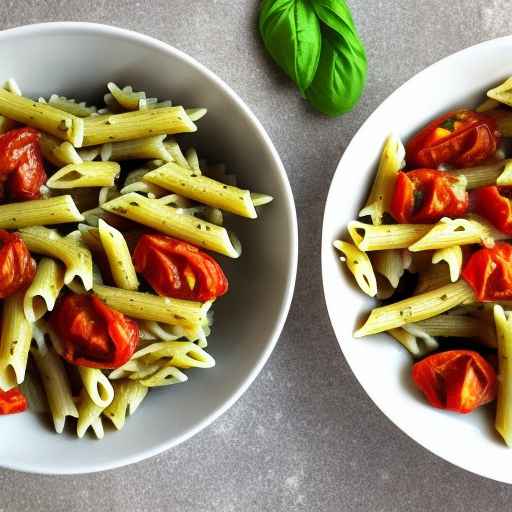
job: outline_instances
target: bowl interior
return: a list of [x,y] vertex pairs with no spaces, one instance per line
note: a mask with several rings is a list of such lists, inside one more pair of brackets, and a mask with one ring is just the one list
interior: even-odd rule
[[496,435],[493,426],[494,407],[483,408],[467,416],[439,411],[428,406],[418,392],[412,387],[410,377],[411,357],[399,344],[384,334],[362,339],[353,339],[352,333],[356,325],[376,303],[354,287],[351,277],[345,273],[332,246],[334,239],[345,235],[346,224],[356,217],[365,200],[374,177],[381,148],[386,137],[392,131],[404,140],[431,119],[455,107],[473,106],[483,98],[486,90],[512,73],[512,65],[508,56],[512,48],[512,38],[504,38],[481,44],[448,57],[421,72],[391,95],[369,118],[353,139],[340,162],[332,182],[325,209],[322,242],[322,271],[325,296],[332,324],[344,355],[360,383],[379,408],[400,428],[423,446],[452,463],[484,476],[506,482],[512,482],[510,468],[512,453]]
[[[0,418],[0,438],[10,438],[0,449],[0,465],[28,471],[58,473],[84,472],[110,468],[138,460],[176,444],[198,431],[235,401],[260,370],[277,340],[288,310],[295,278],[297,242],[295,212],[290,188],[281,162],[268,138],[255,118],[230,89],[211,73],[180,52],[145,36],[109,27],[85,24],[49,24],[21,28],[0,33],[1,80],[15,76],[25,95],[36,96],[56,93],[95,102],[102,98],[108,80],[146,91],[152,96],[172,99],[175,104],[207,107],[210,113],[199,123],[199,132],[188,139],[199,149],[199,154],[215,162],[225,162],[229,170],[236,173],[242,186],[273,195],[276,201],[263,210],[258,221],[237,220],[232,223],[243,244],[243,256],[236,262],[220,257],[230,282],[230,293],[215,305],[215,326],[207,348],[217,361],[216,368],[207,371],[188,370],[189,380],[186,384],[152,391],[136,413],[120,433],[108,432],[101,443],[88,436],[80,441],[71,433],[56,435],[38,416],[29,414]],[[8,435],[15,430],[19,435]]]

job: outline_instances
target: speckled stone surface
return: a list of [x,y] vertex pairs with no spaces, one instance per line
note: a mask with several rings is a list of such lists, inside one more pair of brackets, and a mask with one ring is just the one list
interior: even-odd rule
[[412,75],[446,55],[481,41],[511,33],[510,0],[350,0],[353,13],[366,44],[369,61],[369,77],[365,96],[354,112],[336,120],[323,118],[311,110],[264,53],[255,29],[258,0],[160,0],[156,1],[88,0],[1,0],[0,5],[0,28],[45,21],[63,20],[92,21],[122,26],[157,37],[192,55],[230,84],[255,112],[271,136],[285,164],[295,195],[300,227],[300,261],[295,298],[287,324],[277,348],[258,379],[232,409],[203,432],[177,448],[141,463],[101,474],[71,477],[38,476],[0,470],[0,511],[79,510],[204,512],[209,511],[414,511],[499,511],[512,509],[512,488],[468,473],[433,456],[403,434],[380,413],[361,389],[342,357],[328,319],[323,298],[320,273],[320,235],[324,200],[339,157],[359,126],[383,99]]

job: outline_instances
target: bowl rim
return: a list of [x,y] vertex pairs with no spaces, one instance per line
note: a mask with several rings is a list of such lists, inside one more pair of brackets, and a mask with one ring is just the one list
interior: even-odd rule
[[[355,133],[351,139],[339,161],[331,180],[325,202],[322,224],[321,255],[322,281],[324,298],[331,326],[343,356],[357,382],[373,403],[394,426],[425,449],[447,462],[453,465],[476,475],[505,483],[511,483],[500,478],[498,474],[484,471],[480,472],[462,462],[448,456],[434,443],[418,437],[413,430],[403,425],[387,405],[375,397],[373,393],[369,391],[361,381],[356,371],[354,361],[349,350],[345,348],[342,339],[344,335],[339,327],[340,322],[336,318],[340,315],[336,309],[329,292],[327,284],[331,276],[327,272],[328,265],[327,261],[333,257],[332,244],[333,240],[328,239],[328,213],[335,198],[334,185],[337,176],[341,173],[345,163],[346,155],[350,152],[356,141],[386,106],[406,89],[416,82],[423,81],[423,77],[437,68],[443,66],[446,62],[484,47],[498,45],[503,43],[512,45],[512,35],[508,35],[483,41],[457,51],[444,57],[429,65],[409,78],[383,100],[367,118]],[[340,222],[340,229],[344,226]]]
[[38,23],[18,26],[0,31],[0,41],[9,37],[22,35],[31,36],[60,31],[81,31],[125,39],[146,47],[159,50],[178,58],[205,75],[215,83],[237,106],[255,127],[264,145],[268,148],[283,185],[285,203],[291,236],[288,251],[290,253],[286,288],[283,301],[280,308],[277,321],[263,351],[252,370],[245,378],[241,385],[214,411],[185,432],[174,439],[158,444],[135,455],[118,457],[110,462],[95,463],[83,468],[61,466],[59,469],[50,465],[39,465],[36,471],[28,464],[11,464],[7,461],[0,461],[0,467],[24,472],[53,475],[84,474],[109,470],[132,464],[157,455],[189,439],[211,424],[232,406],[246,391],[261,371],[275,347],[284,327],[290,308],[295,287],[298,259],[298,231],[296,210],[292,190],[283,164],[278,153],[264,127],[249,107],[232,88],[213,72],[194,58],[169,44],[147,35],[131,30],[100,23],[62,21]]

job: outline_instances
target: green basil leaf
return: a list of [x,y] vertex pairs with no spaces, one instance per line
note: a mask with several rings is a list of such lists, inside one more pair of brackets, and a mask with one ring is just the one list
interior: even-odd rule
[[356,28],[350,11],[344,0],[312,0],[312,3],[314,10],[321,22],[340,34],[345,34],[345,36],[353,34],[357,36]]
[[[329,24],[322,24],[322,47],[320,60],[314,80],[306,92],[306,97],[312,105],[326,115],[335,116],[350,111],[360,98],[365,85],[367,66],[366,57],[363,45],[355,31],[348,28],[351,21],[340,19],[338,23],[334,23],[334,18],[330,17]],[[332,24],[340,30],[335,30],[328,25]]]
[[259,19],[259,29],[266,48],[276,62],[283,70],[297,85],[303,94],[312,82],[318,67],[321,50],[321,40],[320,23],[309,0],[264,0],[261,5]]

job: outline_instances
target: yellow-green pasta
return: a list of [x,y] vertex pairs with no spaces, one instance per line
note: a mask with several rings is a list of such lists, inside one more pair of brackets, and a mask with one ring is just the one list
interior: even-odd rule
[[186,109],[186,111],[192,121],[196,122],[204,117],[207,113],[208,112],[206,108],[188,108],[190,109]]
[[101,243],[108,259],[114,282],[120,288],[127,290],[138,290],[139,283],[127,244],[121,232],[111,226],[101,219],[98,220],[98,229]]
[[402,251],[398,249],[391,249],[387,250],[377,251],[371,255],[371,261],[374,271],[385,277],[393,288],[397,288],[401,277],[403,276],[405,269],[404,264],[404,260],[402,256]]
[[353,221],[348,224],[348,232],[357,248],[363,251],[371,251],[408,248],[432,229],[433,225],[425,224],[397,224],[379,225],[375,226],[357,221]]
[[471,219],[457,219],[443,218],[418,240],[411,244],[408,248],[412,252],[428,250],[434,250],[447,248],[452,246],[473,244],[478,243],[485,245],[491,245],[497,240],[507,238],[507,236],[495,229],[487,222],[483,219],[477,219],[476,217]]
[[31,353],[33,357],[40,374],[42,383],[45,390],[49,406],[53,419],[55,431],[62,434],[67,416],[78,418],[78,411],[73,399],[69,382],[62,361],[52,348],[49,348],[43,352],[33,347]]
[[201,173],[198,155],[196,150],[192,147],[190,147],[186,152],[186,158],[188,163],[188,167],[195,172],[200,175]]
[[164,145],[165,147],[176,163],[182,167],[186,168],[190,168],[188,161],[183,154],[179,145],[177,141],[173,137],[169,137],[165,140]]
[[171,364],[178,368],[185,369],[197,367],[198,368],[210,368],[215,366],[215,361],[213,357],[194,343],[186,341],[162,341],[164,342],[155,343],[137,352],[136,354],[143,353],[137,357],[143,357],[149,363],[156,362],[162,359],[168,359]]
[[111,404],[103,413],[113,424],[117,430],[121,430],[125,424],[126,418],[126,414],[133,415],[141,403],[148,393],[148,388],[136,381],[128,380],[121,380],[113,382],[114,392],[114,398]]
[[360,250],[352,244],[338,240],[334,242],[333,246],[345,255],[339,259],[343,262],[345,262],[348,268],[355,278],[357,283],[363,292],[372,297],[377,294],[377,284],[374,272],[369,258],[367,254]]
[[75,277],[80,278],[86,290],[90,290],[93,284],[92,269],[92,259],[90,251],[79,241],[59,235],[56,230],[52,230],[41,226],[35,226],[20,229],[20,234],[30,251],[47,256],[52,257],[63,262],[66,267],[64,278],[64,283],[67,284],[71,283]]
[[189,378],[177,368],[169,364],[168,366],[164,366],[155,373],[145,378],[138,380],[139,383],[146,387],[159,387],[177,384],[186,382]]
[[238,239],[224,228],[189,215],[180,214],[176,208],[164,205],[155,199],[149,199],[137,193],[129,193],[102,205],[102,209],[155,229],[159,231],[205,248],[233,258],[238,258],[241,253],[241,247]]
[[95,284],[92,291],[108,305],[126,315],[133,318],[153,321],[176,325],[180,325],[188,328],[202,325],[206,319],[206,314],[211,305],[211,302],[204,303],[158,296],[147,293],[124,290],[117,288]]
[[39,141],[40,146],[43,156],[47,161],[56,166],[59,167],[74,163],[81,163],[82,159],[72,144],[66,140],[64,142],[57,138],[45,133],[41,133]]
[[58,197],[14,203],[0,205],[0,229],[14,229],[27,227],[36,225],[57,224],[82,221],[83,218],[70,195],[63,195]]
[[[83,148],[77,151],[80,157],[83,161],[93,161],[99,157],[101,152],[101,146],[92,146],[94,147]],[[68,163],[72,163],[74,162],[70,162]]]
[[48,179],[46,184],[49,188],[56,189],[66,189],[90,187],[113,187],[116,178],[120,172],[120,165],[116,162],[96,162],[84,162],[76,164],[70,164],[59,170]]
[[512,409],[511,405],[512,397],[512,318],[510,312],[505,312],[501,306],[497,305],[494,308],[494,318],[496,326],[498,344],[498,360],[499,366],[497,383],[498,382],[497,404],[495,424],[496,429],[506,442],[507,446],[512,447]]
[[[126,86],[122,88],[118,87],[114,82],[108,82],[107,87],[110,93],[120,106],[127,110],[139,110],[140,101],[146,99],[146,93],[142,91],[138,92],[134,91],[131,86]],[[107,103],[109,102],[108,95],[106,95],[105,102]]]
[[253,219],[257,217],[250,191],[227,185],[196,173],[194,169],[186,169],[170,161],[169,163],[144,175],[142,179],[147,182],[152,183],[180,195],[217,208],[245,217]]
[[[416,295],[439,288],[448,284],[451,282],[450,269],[446,266],[441,266],[441,267],[431,264],[428,268],[423,270],[418,273],[418,279],[416,287],[412,295]],[[428,252],[430,259],[432,253]]]
[[106,377],[100,369],[83,367],[79,366],[78,369],[84,387],[92,402],[98,407],[105,408],[111,404],[114,396],[114,390],[107,376]]
[[67,98],[56,94],[52,94],[48,100],[48,104],[60,110],[62,110],[78,117],[87,117],[96,112],[96,106],[89,106],[84,102],[78,102],[74,99]]
[[486,93],[488,97],[508,106],[512,106],[512,77],[496,87],[491,89]]
[[433,345],[429,339],[426,343],[424,339],[412,334],[401,327],[388,330],[387,333],[401,344],[416,358],[420,358],[437,349],[439,345],[434,341]]
[[0,89],[0,114],[8,118],[51,134],[60,139],[69,141],[76,147],[80,147],[82,143],[84,134],[84,126],[83,119],[58,109],[46,104],[37,102],[12,93],[4,89]]
[[102,414],[105,408],[97,405],[91,398],[84,388],[81,392],[78,402],[78,409],[77,434],[78,438],[82,438],[90,427],[98,439],[103,439],[104,435],[104,432],[102,420]]
[[403,145],[397,137],[391,135],[386,139],[381,155],[376,177],[365,206],[359,213],[359,217],[367,216],[371,216],[373,225],[381,225],[384,213],[389,212],[390,208],[391,200],[397,174],[403,166],[405,155],[405,150]]
[[23,290],[21,290],[4,299],[3,305],[2,322],[0,342],[0,389],[6,391],[23,382],[25,374],[32,337],[32,324],[25,317],[23,309]]
[[30,322],[35,322],[44,316],[48,311],[52,311],[58,296],[64,285],[64,269],[61,264],[50,258],[44,257],[38,262],[36,275],[24,295],[23,302],[23,308],[26,319]]
[[456,176],[465,176],[468,190],[491,185],[509,186],[512,185],[512,159],[504,160],[493,163],[480,166],[463,169],[459,169],[446,171],[450,174]]
[[171,161],[172,157],[163,142],[167,135],[163,134],[144,138],[113,143],[107,143],[102,146],[101,153],[101,157],[102,161],[118,161],[140,159],[160,159],[164,161]]
[[446,262],[448,266],[450,273],[450,278],[452,282],[456,282],[459,278],[462,270],[463,258],[462,250],[460,246],[456,245],[455,246],[449,247],[435,251],[432,258],[432,263],[435,264],[442,262]]
[[76,147],[97,145],[109,142],[118,142],[143,138],[156,135],[194,132],[198,129],[190,119],[182,107],[169,107],[149,110],[141,110],[118,114],[90,117],[84,119],[84,131],[83,144],[75,144]]
[[354,337],[361,337],[381,332],[400,327],[406,324],[420,321],[438,315],[451,309],[467,301],[474,301],[473,291],[467,283],[462,280],[422,294],[417,295],[393,304],[373,309],[363,326],[354,333]]

